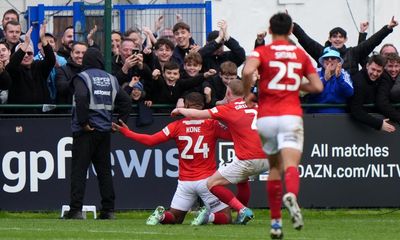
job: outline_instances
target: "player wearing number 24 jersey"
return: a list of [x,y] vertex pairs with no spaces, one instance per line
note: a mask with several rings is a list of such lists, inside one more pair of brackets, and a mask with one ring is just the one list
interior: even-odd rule
[[207,184],[208,189],[223,202],[227,204],[234,209],[238,211],[238,216],[237,223],[245,224],[254,217],[251,210],[246,207],[230,190],[224,187],[224,185],[242,183],[247,181],[248,177],[268,170],[268,162],[266,158],[266,154],[262,151],[261,145],[261,141],[257,133],[256,123],[257,115],[257,109],[248,107],[243,99],[244,92],[242,82],[238,79],[229,81],[226,93],[227,104],[218,106],[214,108],[206,110],[201,110],[182,108],[177,108],[172,111],[171,115],[176,115],[181,114],[189,118],[198,119],[211,118],[220,120],[226,124],[231,132],[234,145],[235,153],[238,159],[236,159],[230,164],[226,168],[220,169],[209,178]]
[[[207,119],[193,120],[185,118],[173,122],[169,124],[160,131],[152,135],[142,134],[136,133],[130,130],[125,124],[121,123],[122,125],[113,124],[113,129],[120,132],[125,136],[136,141],[149,146],[153,146],[165,142],[172,139],[176,142],[179,154],[179,176],[178,185],[171,204],[171,208],[168,212],[161,206],[157,207],[153,214],[147,220],[147,225],[154,225],[159,223],[166,224],[171,224],[182,223],[186,214],[190,209],[199,196],[203,201],[208,210],[201,217],[201,221],[197,221],[194,225],[203,224],[210,222],[217,224],[227,224],[231,222],[230,210],[227,205],[223,203],[208,190],[206,184],[209,177],[216,171],[215,150],[216,142],[218,138],[228,140],[232,140],[231,135],[225,126],[215,120]],[[191,93],[185,96],[185,107],[202,109],[204,105],[204,96],[198,93]]]

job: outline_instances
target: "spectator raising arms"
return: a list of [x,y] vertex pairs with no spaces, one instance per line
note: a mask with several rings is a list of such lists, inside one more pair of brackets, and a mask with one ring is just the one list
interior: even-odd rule
[[25,42],[18,45],[17,50],[12,56],[9,63],[6,68],[12,78],[12,84],[9,90],[9,103],[20,104],[40,104],[49,103],[49,91],[47,85],[47,79],[56,62],[54,53],[52,47],[49,45],[45,36],[46,23],[43,23],[40,27],[40,40],[41,40],[44,52],[44,60],[33,61],[33,47],[30,43],[30,37],[32,30],[32,26],[26,34]]
[[[346,70],[352,75],[356,73],[359,69],[359,65],[374,49],[377,46],[382,42],[384,38],[388,36],[399,23],[392,17],[388,25],[385,25],[384,27],[369,38],[358,45],[354,47],[346,47],[345,44],[347,40],[347,34],[345,30],[339,27],[334,28],[329,32],[329,36],[328,40],[330,45],[336,48],[340,52],[340,56],[344,61],[342,68]],[[301,27],[296,23],[294,22],[293,33],[297,38],[300,44],[306,51],[310,56],[318,62],[318,60],[323,54],[324,46],[320,44],[307,35]]]

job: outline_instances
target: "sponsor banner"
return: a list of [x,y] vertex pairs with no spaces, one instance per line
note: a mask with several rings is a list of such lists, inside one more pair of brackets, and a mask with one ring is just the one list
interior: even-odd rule
[[[303,207],[399,207],[400,191],[398,185],[400,178],[400,150],[397,146],[398,132],[390,134],[377,131],[354,122],[345,115],[306,115],[305,120],[305,141],[303,157],[300,168],[301,182],[299,201]],[[1,132],[0,157],[2,161],[0,175],[0,210],[49,210],[60,209],[61,205],[69,203],[70,166],[72,141],[69,118],[26,118],[24,119],[0,119]],[[113,134],[110,156],[116,196],[116,209],[151,209],[158,205],[169,206],[176,188],[178,172],[178,153],[173,140],[154,147],[148,147],[129,140],[118,134]],[[251,196],[250,207],[267,207],[265,188],[268,172],[251,178]],[[88,169],[86,194],[84,204],[100,206],[100,198],[95,171],[92,166]],[[219,142],[217,149],[218,167],[225,167],[232,162],[235,155],[232,142]],[[128,125],[137,132],[153,134],[175,119],[165,116],[157,116],[152,126],[135,128],[135,119],[131,119]],[[235,191],[235,186],[230,187]]]

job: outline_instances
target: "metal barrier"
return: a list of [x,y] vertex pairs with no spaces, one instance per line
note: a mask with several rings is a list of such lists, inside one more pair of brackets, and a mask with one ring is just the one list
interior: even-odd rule
[[[176,22],[176,14],[182,15],[183,21],[191,26],[191,32],[193,37],[197,44],[202,46],[205,42],[206,34],[212,30],[211,9],[211,1],[205,1],[205,3],[171,4],[151,4],[147,5],[143,4],[131,5],[114,5],[112,9],[112,29],[123,32],[130,28],[141,28],[145,26],[151,27],[154,26],[155,21],[160,15],[164,15],[164,26],[161,28],[172,27]],[[45,6],[43,3],[36,6],[29,6],[27,11],[28,27],[33,26],[32,40],[34,44],[36,53],[39,34],[39,24],[46,20],[48,21],[47,31],[53,33],[59,40],[62,36],[64,28],[70,25],[74,26],[75,35],[74,40],[85,40],[86,36],[95,23],[98,27],[98,31],[95,37],[95,41],[99,43],[100,47],[104,47],[103,42],[105,37],[102,37],[103,31],[104,9],[104,5],[85,5],[84,2],[74,2],[72,6]]]

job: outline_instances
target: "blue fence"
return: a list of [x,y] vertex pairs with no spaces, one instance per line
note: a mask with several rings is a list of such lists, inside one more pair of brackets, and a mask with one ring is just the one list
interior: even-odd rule
[[[153,27],[155,22],[159,15],[164,15],[164,27],[172,27],[176,22],[176,14],[182,16],[183,21],[191,26],[191,33],[197,44],[204,45],[207,33],[212,30],[211,10],[211,1],[205,1],[205,3],[171,4],[127,5],[114,5],[112,9],[112,29],[123,32],[130,28],[135,27],[140,29],[144,26]],[[67,24],[65,19],[72,18],[71,24],[74,28],[75,33],[74,40],[84,40],[92,25],[90,21],[90,17],[104,20],[104,5],[85,5],[84,2],[74,2],[72,6],[45,6],[43,3],[36,6],[29,6],[26,17],[28,22],[28,27],[33,26],[32,40],[37,52],[37,45],[39,33],[39,24],[45,20],[49,23],[47,31],[54,33],[56,37],[61,38],[63,29],[57,29],[58,25]],[[98,32],[98,39],[105,39],[102,36],[102,24]],[[62,22],[56,22],[57,18],[62,20]]]

